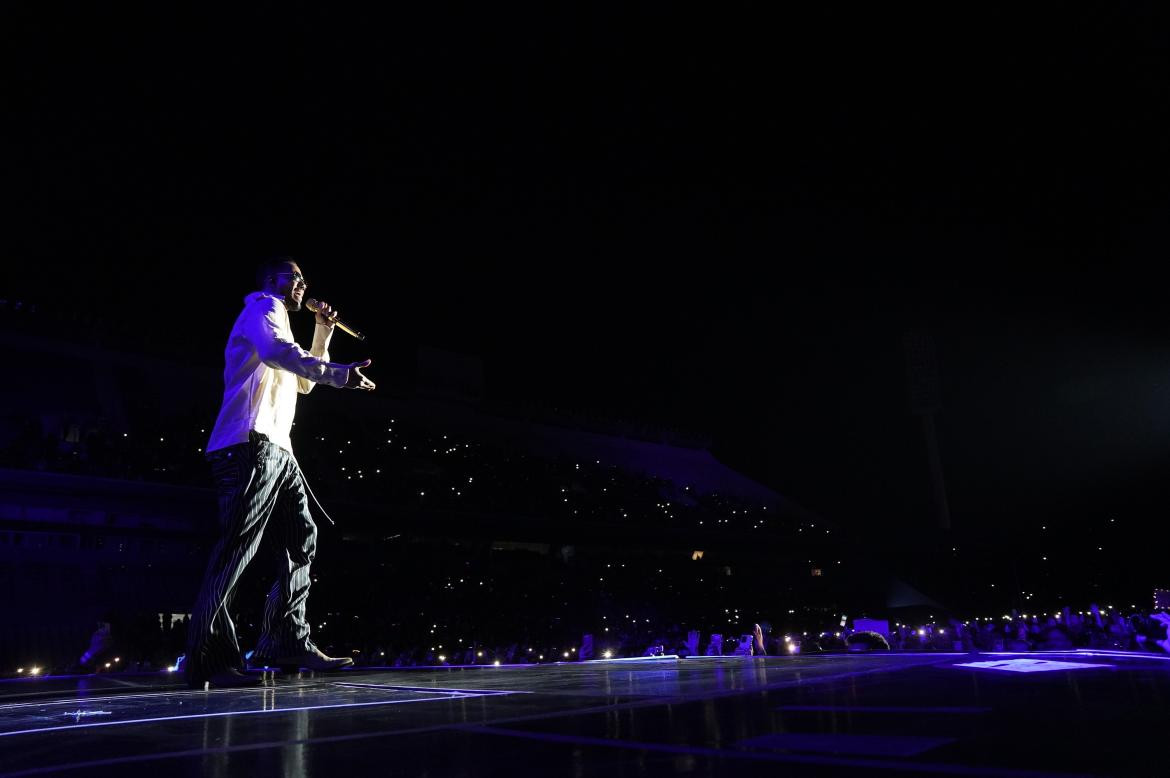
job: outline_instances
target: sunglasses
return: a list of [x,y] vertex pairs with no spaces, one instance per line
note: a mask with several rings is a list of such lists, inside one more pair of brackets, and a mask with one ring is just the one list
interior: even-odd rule
[[302,274],[298,272],[283,272],[276,274],[277,276],[289,275],[293,277],[294,284],[298,283],[307,287],[308,283]]

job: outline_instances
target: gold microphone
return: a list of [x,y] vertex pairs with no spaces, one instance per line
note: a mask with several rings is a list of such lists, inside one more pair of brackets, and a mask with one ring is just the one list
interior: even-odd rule
[[[366,336],[339,319],[335,317],[330,317],[330,319],[338,328],[361,341],[365,340]],[[307,298],[304,302],[305,307],[309,310],[315,313],[320,312],[320,304],[315,298]]]

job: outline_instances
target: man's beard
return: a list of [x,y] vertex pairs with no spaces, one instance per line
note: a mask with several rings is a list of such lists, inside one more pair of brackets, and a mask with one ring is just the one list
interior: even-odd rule
[[289,312],[299,312],[302,308],[302,302],[295,297],[294,297],[292,293],[286,296],[284,301],[286,308]]

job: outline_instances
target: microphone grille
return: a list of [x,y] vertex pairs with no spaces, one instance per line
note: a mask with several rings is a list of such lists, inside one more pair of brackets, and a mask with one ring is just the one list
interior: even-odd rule
[[309,298],[304,299],[304,306],[309,310],[313,312],[317,312],[320,306],[318,302],[315,298]]

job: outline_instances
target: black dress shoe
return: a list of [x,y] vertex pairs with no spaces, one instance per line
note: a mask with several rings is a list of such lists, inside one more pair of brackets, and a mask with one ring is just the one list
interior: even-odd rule
[[294,672],[300,668],[316,671],[330,671],[340,669],[354,665],[351,657],[329,657],[322,652],[316,646],[312,646],[309,650],[295,655],[272,658],[254,658],[253,663],[259,662],[265,665],[279,667],[284,672]]
[[243,688],[263,685],[262,677],[244,674],[235,668],[230,668],[208,676],[195,676],[187,679],[188,686],[194,689],[202,689],[205,682],[214,688]]

